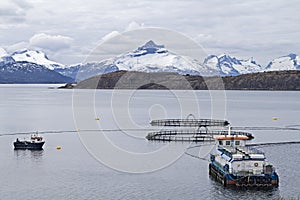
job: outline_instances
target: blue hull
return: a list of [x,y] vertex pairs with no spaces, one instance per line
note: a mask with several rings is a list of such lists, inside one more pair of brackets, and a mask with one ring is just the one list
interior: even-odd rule
[[279,182],[279,178],[276,172],[274,172],[271,174],[251,175],[240,176],[232,174],[230,174],[223,169],[222,169],[213,162],[209,164],[209,172],[210,176],[214,178],[218,181],[222,183],[225,187],[229,186],[244,187],[278,187]]

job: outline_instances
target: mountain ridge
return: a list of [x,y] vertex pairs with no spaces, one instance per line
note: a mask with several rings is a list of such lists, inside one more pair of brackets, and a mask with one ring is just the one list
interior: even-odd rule
[[43,66],[64,76],[79,81],[83,80],[96,75],[108,73],[121,70],[131,71],[152,72],[174,72],[183,75],[187,74],[190,75],[215,76],[237,76],[243,74],[255,73],[259,72],[268,71],[300,70],[300,57],[293,53],[273,59],[266,67],[263,67],[252,58],[244,60],[226,54],[218,55],[208,55],[202,63],[194,59],[177,55],[169,51],[164,45],[157,45],[153,40],[149,40],[149,41],[133,50],[99,62],[93,62],[66,66],[51,60],[50,60],[44,52],[25,49],[8,54],[3,48],[0,48],[0,67],[6,65],[10,65],[14,66],[15,63],[22,62],[32,65],[31,63]]
[[27,83],[70,83],[75,81],[72,78],[68,77],[66,77],[56,72],[45,67],[45,66],[34,63],[30,63],[25,61],[17,61],[19,62],[7,63],[0,66],[0,83],[3,84]]

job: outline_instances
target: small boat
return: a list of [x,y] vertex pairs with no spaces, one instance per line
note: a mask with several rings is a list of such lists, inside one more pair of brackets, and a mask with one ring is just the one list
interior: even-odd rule
[[15,151],[16,150],[21,149],[38,150],[42,150],[45,142],[43,139],[43,137],[39,136],[38,133],[36,133],[31,135],[30,140],[19,140],[18,137],[14,143],[13,143]]
[[211,154],[211,161],[209,165],[209,175],[218,181],[222,183],[225,187],[229,186],[246,187],[277,187],[279,183],[279,178],[276,172],[274,167],[266,162],[266,158],[264,153],[255,148],[246,146],[246,141],[250,139],[244,135],[231,135],[229,126],[228,135],[220,135],[215,137],[217,143],[216,154]]

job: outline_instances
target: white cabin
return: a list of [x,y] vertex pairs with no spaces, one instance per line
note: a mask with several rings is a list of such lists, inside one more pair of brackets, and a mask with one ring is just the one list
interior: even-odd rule
[[223,169],[231,174],[244,175],[250,174],[257,175],[264,173],[265,159],[265,155],[261,152],[254,148],[246,147],[246,140],[248,140],[248,137],[243,135],[221,135],[214,137],[217,141],[217,153],[215,156],[215,160]]

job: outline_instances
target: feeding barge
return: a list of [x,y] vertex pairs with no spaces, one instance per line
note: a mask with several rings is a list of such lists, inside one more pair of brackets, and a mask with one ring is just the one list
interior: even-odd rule
[[249,140],[249,137],[242,135],[231,135],[229,127],[228,135],[215,136],[217,143],[216,150],[216,154],[211,154],[211,161],[209,165],[209,172],[210,176],[214,178],[220,182],[225,186],[250,187],[277,187],[279,183],[279,178],[272,165],[266,163],[266,159],[264,153],[255,148],[246,146],[246,141]]

